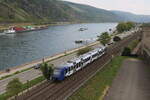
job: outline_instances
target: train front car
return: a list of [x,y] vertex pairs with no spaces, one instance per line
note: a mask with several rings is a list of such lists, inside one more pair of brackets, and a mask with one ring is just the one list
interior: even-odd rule
[[64,67],[60,67],[62,68],[55,68],[53,73],[52,78],[54,81],[63,81],[65,78],[65,72],[66,68]]

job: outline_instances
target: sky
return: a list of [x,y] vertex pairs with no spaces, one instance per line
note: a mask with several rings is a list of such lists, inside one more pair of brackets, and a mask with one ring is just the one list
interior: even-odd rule
[[150,15],[150,0],[64,0],[67,1],[78,3],[86,4],[99,8],[110,10],[118,10],[122,11],[131,12],[137,14],[139,14]]

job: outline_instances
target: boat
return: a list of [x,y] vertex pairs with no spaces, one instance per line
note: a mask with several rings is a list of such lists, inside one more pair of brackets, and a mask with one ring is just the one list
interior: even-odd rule
[[41,30],[48,29],[48,26],[42,26],[34,27],[30,26],[18,27],[14,26],[16,27],[12,27],[7,30],[4,30],[3,33],[7,34],[20,33],[25,32],[36,31]]
[[78,43],[83,43],[83,40],[76,40],[75,43],[80,44]]
[[6,30],[5,29],[3,33],[8,34],[13,34],[17,32],[12,28],[10,29]]
[[88,28],[80,28],[79,31],[83,31],[88,30]]

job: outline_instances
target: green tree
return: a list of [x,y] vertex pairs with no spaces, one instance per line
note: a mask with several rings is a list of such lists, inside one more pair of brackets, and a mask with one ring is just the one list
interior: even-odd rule
[[135,24],[132,22],[128,22],[126,23],[127,25],[127,30],[129,30],[133,28],[134,26],[135,28]]
[[134,27],[135,26],[133,22],[122,22],[118,24],[117,26],[117,30],[120,34],[121,33],[125,31],[128,31]]
[[53,64],[43,63],[41,66],[41,70],[43,74],[44,77],[48,80],[50,80],[51,77],[53,72],[53,68],[51,67],[55,66]]
[[8,93],[12,93],[9,95],[16,95],[20,92],[21,92],[23,84],[20,82],[18,78],[16,78],[14,79],[7,84],[7,89],[6,89]]
[[123,23],[119,23],[117,26],[117,30],[120,34],[121,33],[127,30],[127,24],[122,22]]
[[98,37],[98,42],[99,40],[101,44],[102,43],[104,45],[106,45],[111,39],[110,34],[109,36],[108,32],[104,32],[99,36]]

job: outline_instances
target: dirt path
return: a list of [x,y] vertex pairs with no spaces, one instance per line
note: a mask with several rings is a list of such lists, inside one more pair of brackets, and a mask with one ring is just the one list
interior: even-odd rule
[[117,76],[112,85],[112,86],[108,92],[109,93],[105,96],[104,100],[150,100],[150,70],[150,66],[145,65],[143,62],[143,61],[135,59],[129,59],[125,60]]

